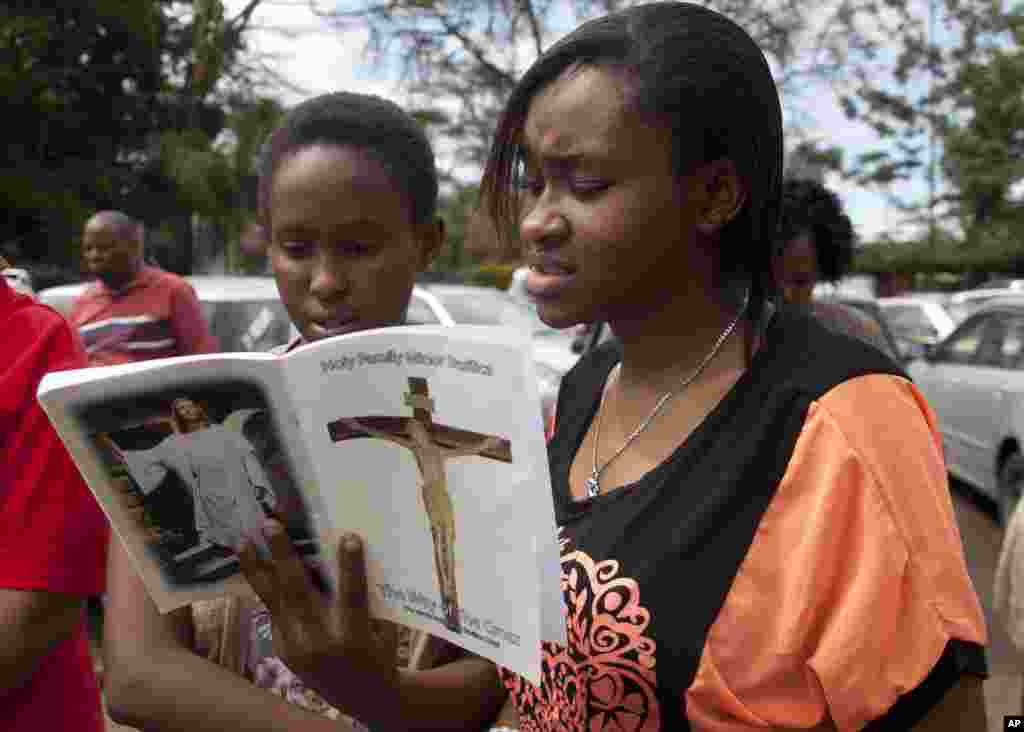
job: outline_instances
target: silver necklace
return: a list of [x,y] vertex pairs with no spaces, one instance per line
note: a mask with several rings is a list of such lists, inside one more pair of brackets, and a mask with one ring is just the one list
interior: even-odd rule
[[[692,373],[677,386],[664,394],[651,411],[628,437],[619,449],[602,466],[598,466],[598,448],[607,387],[603,391],[598,410],[593,446],[592,471],[585,484],[587,498],[593,498],[600,494],[601,489],[600,480],[602,474],[630,445],[650,424],[672,397],[684,390],[698,377],[717,354],[737,325],[749,305],[750,288],[746,292],[740,309],[734,318],[721,334],[708,354]],[[614,367],[616,375],[621,366],[621,362]]]

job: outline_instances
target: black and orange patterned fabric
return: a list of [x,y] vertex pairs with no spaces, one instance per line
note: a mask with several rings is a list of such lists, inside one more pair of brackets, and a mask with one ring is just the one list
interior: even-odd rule
[[909,729],[964,673],[986,674],[984,616],[967,571],[953,510],[934,413],[897,365],[872,346],[826,329],[809,316],[779,311],[767,328],[765,343],[736,385],[671,457],[635,483],[591,499],[577,500],[569,493],[568,470],[594,416],[606,378],[620,356],[615,345],[600,348],[582,360],[563,382],[549,457],[562,547],[562,582],[569,645],[545,644],[541,686],[503,671],[525,732],[699,730],[713,732],[766,729]]

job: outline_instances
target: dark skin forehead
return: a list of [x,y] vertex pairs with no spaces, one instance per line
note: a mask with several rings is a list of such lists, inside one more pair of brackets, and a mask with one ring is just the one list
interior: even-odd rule
[[[309,232],[310,226],[321,226],[340,234],[377,236],[392,239],[397,232],[412,228],[411,206],[382,165],[357,147],[317,143],[295,150],[281,161],[271,183],[270,198],[273,214],[270,233],[273,237]],[[339,205],[336,191],[345,191],[345,205]]]
[[96,234],[104,233],[119,240],[137,240],[138,234],[138,225],[131,217],[119,211],[101,211],[90,218],[85,227],[85,231]]
[[[618,152],[625,156],[625,151],[616,151],[608,141],[624,129],[626,105],[625,90],[622,75],[591,67],[574,67],[569,69],[539,92],[530,105],[523,137],[525,156],[530,163],[563,161],[570,163],[586,158],[612,158]],[[603,100],[604,104],[594,104],[595,99]]]

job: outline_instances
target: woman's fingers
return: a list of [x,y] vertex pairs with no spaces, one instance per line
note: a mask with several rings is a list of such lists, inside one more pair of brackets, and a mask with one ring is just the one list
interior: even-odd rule
[[353,534],[346,534],[340,539],[338,547],[338,593],[337,604],[346,618],[353,619],[359,618],[369,622],[368,594],[363,546],[360,538]]
[[395,623],[390,621],[382,620],[380,621],[373,621],[372,626],[378,642],[386,657],[397,658],[397,650],[399,643],[399,626]]
[[323,622],[324,604],[310,574],[310,570],[295,549],[283,525],[277,520],[267,520],[263,532],[269,546],[281,607],[288,606],[293,614],[309,622],[318,623]]
[[274,565],[261,557],[255,543],[251,540],[245,540],[236,550],[243,574],[257,595],[275,617],[280,614],[280,606],[279,599],[280,593]]

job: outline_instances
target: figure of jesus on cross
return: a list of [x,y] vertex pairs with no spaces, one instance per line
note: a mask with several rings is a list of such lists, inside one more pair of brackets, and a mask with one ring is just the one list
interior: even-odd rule
[[409,381],[410,392],[406,394],[405,403],[413,409],[413,417],[370,416],[338,419],[327,426],[333,443],[358,438],[383,439],[413,451],[422,479],[422,497],[432,532],[435,566],[446,628],[457,633],[462,633],[461,618],[455,572],[455,551],[456,531],[454,509],[447,485],[446,461],[459,457],[476,456],[512,463],[511,442],[505,439],[438,424],[433,421],[434,404],[425,378],[411,377]]

